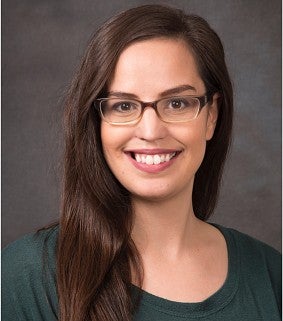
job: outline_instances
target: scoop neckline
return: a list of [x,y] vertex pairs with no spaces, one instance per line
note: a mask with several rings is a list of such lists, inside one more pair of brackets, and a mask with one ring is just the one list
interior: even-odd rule
[[139,302],[140,306],[144,305],[163,313],[168,314],[173,316],[186,317],[189,315],[191,317],[203,317],[214,313],[224,308],[233,298],[238,289],[239,279],[239,258],[237,245],[229,229],[223,227],[217,224],[209,223],[218,229],[222,234],[226,242],[228,257],[228,271],[226,279],[221,287],[213,294],[203,301],[194,303],[172,301],[155,295],[145,291],[134,285],[132,285],[133,291],[135,296],[139,296],[140,300]]

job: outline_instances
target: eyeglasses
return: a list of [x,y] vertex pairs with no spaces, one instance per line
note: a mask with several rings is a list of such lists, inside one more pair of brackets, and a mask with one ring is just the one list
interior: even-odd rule
[[136,99],[118,98],[101,98],[94,101],[95,106],[99,108],[102,119],[111,124],[116,125],[126,125],[136,123],[140,120],[146,107],[153,107],[157,115],[162,121],[170,123],[171,122],[187,122],[196,118],[202,109],[208,102],[211,96],[209,93],[202,96],[192,96],[188,95],[165,98],[160,99],[153,102],[144,102]]

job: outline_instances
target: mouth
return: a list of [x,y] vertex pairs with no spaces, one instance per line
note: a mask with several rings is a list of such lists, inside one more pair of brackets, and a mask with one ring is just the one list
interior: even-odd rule
[[162,172],[173,165],[174,162],[175,164],[175,160],[181,152],[182,154],[182,150],[166,149],[137,149],[133,150],[129,150],[123,151],[128,157],[132,164],[140,171],[145,172],[151,174],[156,174]]
[[132,159],[138,163],[149,165],[158,165],[162,163],[166,163],[170,162],[173,158],[177,157],[181,152],[182,151],[174,150],[139,150],[135,151],[126,151],[126,155],[127,153]]
[[137,153],[131,152],[130,154],[131,156],[136,162],[145,164],[150,165],[157,165],[161,163],[169,162],[172,158],[176,157],[177,153],[181,153],[176,151],[175,152],[169,153],[153,154]]

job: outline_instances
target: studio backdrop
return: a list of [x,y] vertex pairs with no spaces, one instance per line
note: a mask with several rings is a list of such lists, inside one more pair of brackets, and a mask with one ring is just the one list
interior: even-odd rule
[[68,0],[55,1],[37,0],[11,0],[2,2],[2,246],[24,234],[35,230],[58,219],[60,202],[60,183],[62,172],[60,161],[63,152],[62,135],[62,100],[91,34],[103,22],[113,14],[137,5],[153,3],[172,5],[204,17],[216,31],[223,41],[228,66],[233,82],[235,94],[235,117],[232,149],[225,170],[220,199],[211,221],[240,230],[262,240],[280,250],[281,246],[281,66],[281,0],[216,0],[132,1]]

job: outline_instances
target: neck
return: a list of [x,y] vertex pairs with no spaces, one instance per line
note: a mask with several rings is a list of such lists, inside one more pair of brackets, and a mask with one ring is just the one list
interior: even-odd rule
[[178,256],[180,256],[193,246],[194,241],[196,238],[196,230],[200,223],[193,213],[192,202],[190,197],[187,195],[178,195],[173,198],[160,201],[146,201],[142,199],[133,198],[134,214],[134,224],[132,233],[132,237],[141,255],[161,256],[174,259]]

